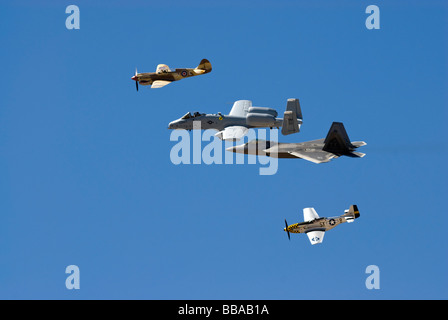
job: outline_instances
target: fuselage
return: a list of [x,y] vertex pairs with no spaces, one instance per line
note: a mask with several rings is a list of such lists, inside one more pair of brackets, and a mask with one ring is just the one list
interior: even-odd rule
[[[304,143],[280,143],[272,141],[260,140],[253,140],[246,143],[242,145],[230,147],[226,150],[238,153],[254,155],[275,157],[276,158],[286,158],[297,159],[297,157],[288,152],[296,148],[305,150],[307,151],[322,150],[324,143],[324,139],[320,139]],[[270,150],[270,153],[266,153],[265,150]]]
[[200,129],[205,130],[210,129],[214,129],[220,131],[227,127],[232,126],[242,126],[248,128],[281,127],[284,119],[278,118],[273,118],[268,121],[264,122],[254,123],[249,122],[246,117],[242,117],[226,115],[214,114],[201,114],[196,116],[192,114],[191,118],[183,119],[184,117],[169,123],[168,129],[183,129],[187,130]]
[[[139,73],[135,69],[135,75],[130,78],[135,81],[137,90],[138,92],[138,84],[145,85],[153,85],[151,88],[159,88],[164,86],[174,81],[181,80],[181,79],[195,76],[208,73],[212,71],[212,67],[210,63],[207,59],[202,59],[199,64],[196,68],[177,68],[173,70],[166,65],[162,64],[157,65],[156,72],[143,73]],[[159,81],[159,83],[153,84],[155,81]]]
[[[300,143],[280,143],[272,141],[256,140],[250,141],[242,145],[231,147],[226,150],[239,153],[263,156],[268,156],[278,158],[291,158],[298,159],[296,155],[291,154],[291,151],[314,154],[313,153],[324,152],[325,143],[325,139],[319,139]],[[336,158],[342,155],[353,156],[350,153],[356,149],[358,145],[365,145],[365,142],[354,142],[355,145],[346,152],[337,153],[335,152],[331,152]]]
[[175,71],[159,72],[143,73],[139,73],[132,77],[132,80],[138,81],[142,85],[151,85],[154,81],[158,80],[167,81],[175,81],[180,80],[184,78],[200,75],[192,70],[194,69],[176,69]]
[[[288,231],[291,233],[305,233],[309,231],[316,230],[327,231],[332,229],[338,225],[348,221],[345,217],[340,216],[336,217],[324,218],[324,217],[309,221],[293,224],[288,226]],[[286,231],[286,228],[283,229]]]

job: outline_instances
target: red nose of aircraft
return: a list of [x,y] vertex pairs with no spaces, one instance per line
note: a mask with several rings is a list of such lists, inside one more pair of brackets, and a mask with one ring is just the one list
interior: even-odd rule
[[135,75],[131,77],[132,80],[137,81],[138,81],[138,79],[136,75]]

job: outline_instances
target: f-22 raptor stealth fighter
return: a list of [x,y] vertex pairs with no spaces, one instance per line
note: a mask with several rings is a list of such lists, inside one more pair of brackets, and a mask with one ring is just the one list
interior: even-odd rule
[[304,222],[303,222],[290,225],[289,226],[285,218],[285,227],[283,230],[287,232],[288,237],[290,240],[290,233],[306,233],[312,245],[322,243],[324,236],[325,232],[332,229],[338,225],[346,222],[350,223],[359,218],[360,214],[358,209],[356,205],[352,205],[349,209],[345,211],[343,215],[336,217],[324,218],[320,218],[314,208],[304,208],[303,211],[304,218]]
[[282,127],[282,134],[287,135],[299,132],[303,119],[300,104],[298,99],[288,99],[286,110],[284,113],[284,118],[277,118],[278,113],[275,109],[269,108],[252,106],[252,101],[248,100],[242,100],[236,101],[228,115],[216,114],[208,114],[196,112],[192,114],[189,112],[179,119],[169,123],[168,129],[183,129],[187,130],[198,129],[212,129],[220,131],[214,135],[223,140],[239,140],[246,135],[250,128],[265,128]]
[[186,68],[171,70],[167,65],[163,64],[159,64],[156,69],[156,72],[150,73],[138,73],[136,69],[135,74],[131,79],[136,82],[136,88],[138,92],[138,84],[145,85],[151,85],[151,88],[160,88],[171,83],[171,82],[180,80],[186,78],[204,74],[208,73],[212,71],[212,67],[210,63],[207,59],[203,59],[196,68]]
[[328,162],[332,159],[342,156],[355,157],[353,158],[365,157],[364,153],[354,151],[359,147],[366,145],[365,141],[359,141],[351,142],[344,127],[343,123],[334,121],[325,139],[321,139],[299,143],[280,143],[272,141],[260,140],[252,140],[245,144],[228,148],[225,150],[239,153],[257,155],[261,155],[279,158],[287,158],[304,159],[317,164]]

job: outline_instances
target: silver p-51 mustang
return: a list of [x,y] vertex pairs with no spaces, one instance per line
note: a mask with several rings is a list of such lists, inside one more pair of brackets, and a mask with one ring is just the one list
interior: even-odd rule
[[357,205],[353,205],[347,210],[345,210],[344,214],[340,216],[327,218],[320,218],[314,208],[304,208],[303,211],[304,218],[304,222],[303,222],[290,225],[289,226],[285,218],[285,227],[283,230],[287,232],[288,237],[290,240],[290,233],[306,233],[312,245],[322,243],[324,236],[325,232],[332,229],[338,225],[346,222],[350,223],[357,219],[360,215]]
[[179,129],[192,130],[197,128],[193,124],[200,124],[200,130],[212,129],[220,131],[214,135],[223,140],[239,140],[246,135],[250,128],[277,128],[282,127],[282,134],[287,135],[299,132],[303,119],[300,104],[298,99],[288,99],[286,110],[284,113],[284,118],[277,118],[278,113],[275,109],[262,107],[256,107],[252,106],[252,101],[248,100],[242,100],[236,101],[228,115],[219,114],[208,114],[196,112],[194,114],[188,113],[181,118],[170,123],[168,129]]

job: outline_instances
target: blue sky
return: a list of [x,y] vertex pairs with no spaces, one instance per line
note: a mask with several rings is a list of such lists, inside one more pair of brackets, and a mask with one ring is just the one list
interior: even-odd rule
[[[447,2],[434,1],[261,1],[229,1],[217,4],[206,1],[135,2],[108,2],[0,1],[0,34],[2,70],[0,77],[0,299],[448,299],[447,214],[446,126],[448,95]],[[362,159],[341,158],[320,166],[303,160],[280,160],[277,175],[259,176],[259,165],[172,165],[169,155],[175,143],[170,140],[169,122],[190,111],[227,113],[235,100],[248,99],[258,106],[272,107],[283,113],[288,98],[300,98],[304,119],[301,133],[285,137],[279,135],[280,141],[295,142],[324,138],[333,120],[343,122],[351,139],[367,141]],[[292,235],[290,242],[283,230],[285,217],[289,223],[301,222],[303,207],[314,207],[321,216],[337,216],[355,202],[362,215],[354,224],[345,224],[327,233],[323,245],[311,246],[305,235]],[[194,67],[204,57],[214,65],[211,74],[178,82],[154,91],[141,86],[138,94],[131,78],[135,69],[151,73],[160,62],[175,67]],[[81,290],[65,289],[65,267],[76,264],[81,270]],[[366,30],[366,7],[372,3],[380,7],[381,30]],[[66,7],[72,3],[80,6],[80,30],[65,29]],[[380,290],[369,290],[365,288],[366,266],[377,265],[380,270]]]

